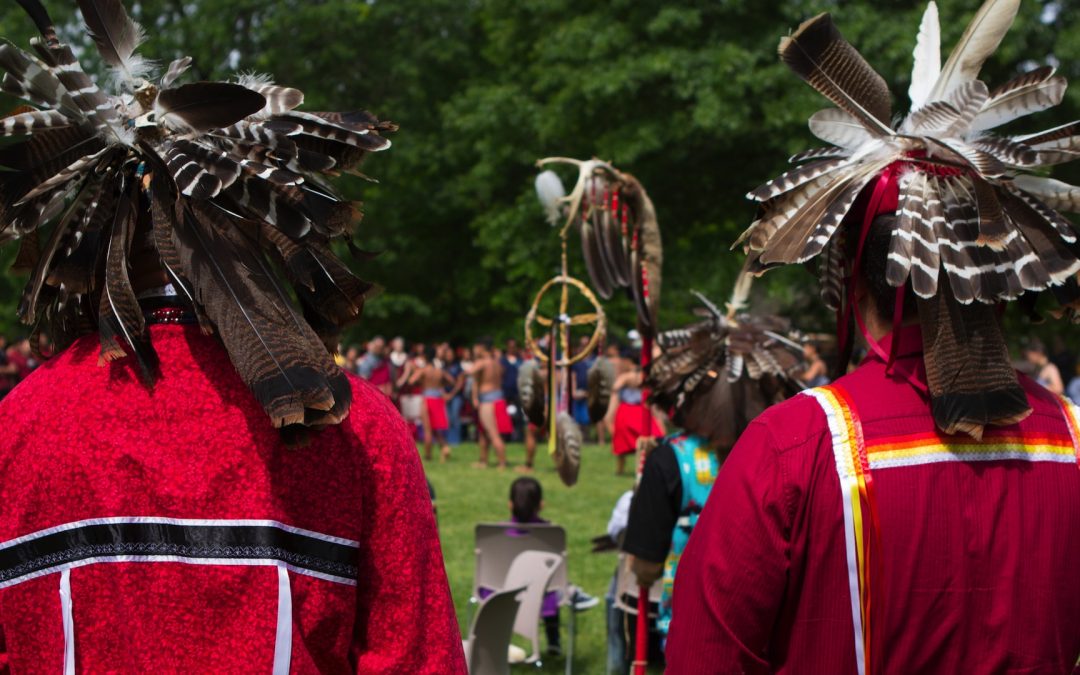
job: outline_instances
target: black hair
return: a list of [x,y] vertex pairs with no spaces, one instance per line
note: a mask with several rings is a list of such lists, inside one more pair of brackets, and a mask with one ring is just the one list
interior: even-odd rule
[[436,349],[434,345],[429,344],[424,347],[424,353],[425,359],[429,362],[433,362],[436,356]]
[[541,484],[533,477],[519,477],[511,484],[509,497],[511,504],[511,511],[514,518],[520,522],[532,522],[537,518],[543,497]]
[[1046,355],[1047,351],[1042,341],[1035,337],[1031,337],[1022,343],[1022,352],[1032,352]]
[[[877,318],[884,322],[891,323],[894,317],[897,289],[887,281],[886,272],[892,235],[896,225],[896,216],[892,214],[883,214],[877,216],[872,222],[865,242],[860,270],[867,292],[873,301]],[[861,218],[847,231],[848,260],[854,259],[857,251]],[[916,309],[916,300],[909,281],[906,285],[904,300],[904,316],[911,315]],[[944,274],[938,283],[945,282]]]

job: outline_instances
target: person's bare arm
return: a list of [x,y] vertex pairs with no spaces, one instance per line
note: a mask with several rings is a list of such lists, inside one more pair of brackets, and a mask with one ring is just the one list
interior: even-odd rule
[[406,361],[401,374],[395,383],[395,386],[399,388],[408,384],[412,384],[411,379],[416,369],[412,361]]
[[464,388],[466,379],[464,371],[463,371],[458,374],[457,379],[451,378],[454,387],[443,397],[448,401],[452,399],[456,396],[461,393]]
[[585,399],[587,398],[588,394],[587,390],[583,388],[579,390],[577,379],[577,375],[576,371],[571,371],[571,386],[572,398],[576,400]]
[[612,393],[609,402],[608,408],[603,420],[609,429],[614,429],[614,423],[617,410],[619,403],[619,393],[621,389],[630,385],[631,379],[634,373],[630,372],[618,376],[612,388]]
[[1044,376],[1047,383],[1046,387],[1054,394],[1061,395],[1065,394],[1065,387],[1059,370],[1056,365],[1052,363],[1048,363],[1044,370]]
[[825,370],[825,365],[823,361],[819,359],[817,359],[809,365],[805,371],[799,376],[800,380],[807,383],[824,374]]
[[419,368],[412,371],[408,376],[407,384],[411,386],[416,384],[418,382],[424,377],[426,369],[424,368]]
[[472,390],[472,397],[473,407],[478,410],[480,405],[479,396],[480,389],[485,379],[485,371],[487,363],[486,359],[475,362],[473,368],[472,374],[474,379]]

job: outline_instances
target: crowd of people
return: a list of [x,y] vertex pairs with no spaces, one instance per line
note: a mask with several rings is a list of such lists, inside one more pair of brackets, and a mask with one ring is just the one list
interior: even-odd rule
[[[411,343],[401,336],[389,340],[377,335],[364,345],[343,346],[339,351],[339,365],[366,380],[392,399],[412,427],[427,459],[432,459],[437,445],[443,462],[452,456],[453,448],[463,442],[478,442],[481,447],[476,467],[488,467],[493,449],[498,467],[507,467],[505,441],[525,443],[526,454],[518,469],[524,471],[532,469],[537,442],[546,431],[526,421],[517,378],[522,365],[536,357],[513,337],[498,345],[485,338],[472,345]],[[610,341],[602,353],[614,363],[617,375],[614,390],[617,400],[598,424],[590,420],[586,404],[588,373],[599,355],[592,354],[569,367],[573,397],[569,411],[593,441],[604,446],[610,440],[620,474],[625,472],[625,459],[634,449],[635,440],[644,432],[641,411],[641,375],[638,352]],[[1051,350],[1034,337],[1022,344],[1015,366],[1054,392],[1080,403],[1080,360],[1061,338],[1054,339]],[[808,340],[803,344],[807,368],[798,378],[808,387],[827,385],[829,368],[816,341]],[[661,433],[664,417],[661,411],[654,411],[654,434]],[[584,338],[575,348],[586,348]]]
[[[498,468],[508,467],[505,442],[523,442],[526,446],[526,458],[517,468],[526,472],[532,468],[538,439],[543,438],[544,430],[528,423],[523,411],[518,379],[521,366],[536,357],[512,338],[497,346],[487,338],[470,345],[408,343],[400,336],[389,341],[377,335],[362,347],[351,345],[339,349],[339,363],[345,369],[365,379],[393,400],[406,420],[413,426],[417,440],[423,445],[425,458],[433,459],[435,446],[439,446],[441,460],[450,459],[453,448],[464,441],[478,442],[480,449],[477,467],[487,467],[493,451]],[[597,356],[591,355],[573,366],[570,371],[574,396],[572,411],[576,420],[585,428],[591,428],[597,442],[605,443],[609,435],[603,423],[591,425],[585,405],[587,373]],[[620,368],[632,369],[628,352],[622,354],[617,345],[609,345],[607,352]]]

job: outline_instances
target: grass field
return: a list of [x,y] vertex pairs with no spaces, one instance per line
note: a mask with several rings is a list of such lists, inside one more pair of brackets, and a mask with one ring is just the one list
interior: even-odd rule
[[[565,487],[556,475],[544,445],[538,451],[536,477],[543,485],[545,505],[541,516],[566,528],[568,539],[568,569],[570,581],[601,600],[598,606],[577,615],[577,636],[573,666],[575,673],[603,674],[606,660],[606,630],[603,598],[616,563],[614,553],[591,554],[590,538],[604,533],[612,508],[619,496],[632,486],[632,478],[614,476],[614,459],[608,446],[584,446],[579,483],[572,488]],[[470,466],[477,458],[477,447],[471,443],[457,446],[450,462],[441,465],[437,460],[424,462],[428,477],[436,489],[440,535],[449,579],[460,624],[464,632],[474,568],[474,525],[479,523],[509,520],[508,495],[510,483],[519,475],[512,470],[475,469]],[[544,659],[542,672],[562,672],[566,663],[562,658]],[[515,465],[523,463],[524,449],[519,443],[508,445],[509,460]],[[565,608],[562,622],[564,651],[567,644]],[[516,666],[518,672],[537,671],[533,666]]]

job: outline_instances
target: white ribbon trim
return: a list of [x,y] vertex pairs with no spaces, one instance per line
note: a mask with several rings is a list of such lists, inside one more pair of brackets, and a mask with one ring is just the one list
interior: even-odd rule
[[75,652],[72,601],[70,578],[70,569],[66,569],[61,572],[59,591],[61,604],[64,640],[64,675],[75,675]]
[[293,626],[291,588],[289,570],[283,565],[279,565],[277,569],[278,577],[278,606],[274,656],[273,675],[289,675],[291,664],[292,632]]
[[93,525],[134,524],[157,524],[187,526],[235,526],[272,527],[285,531],[329,542],[358,548],[360,542],[288,525],[275,520],[257,519],[188,519],[155,517],[121,516],[80,520],[41,530],[0,543],[0,550],[38,538],[56,533]]
[[854,519],[851,500],[858,497],[858,490],[852,458],[851,444],[845,420],[826,394],[816,389],[802,392],[815,399],[822,409],[826,417],[831,436],[843,511],[845,543],[849,591],[854,632],[856,663],[858,675],[865,675],[865,666],[862,619],[861,613]]

